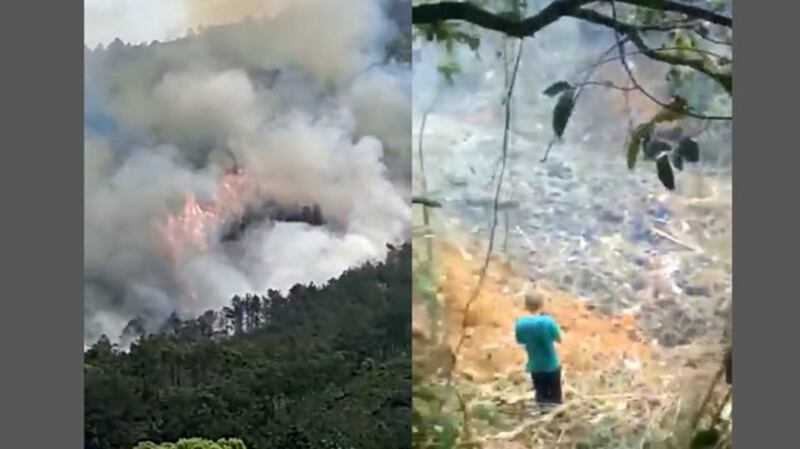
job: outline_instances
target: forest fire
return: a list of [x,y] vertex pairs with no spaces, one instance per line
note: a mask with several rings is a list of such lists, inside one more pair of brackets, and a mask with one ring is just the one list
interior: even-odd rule
[[164,238],[169,253],[173,261],[178,261],[182,259],[187,247],[202,251],[207,249],[209,228],[219,220],[219,216],[214,209],[201,206],[194,194],[188,193],[184,205],[179,214],[169,215],[160,230]]
[[169,214],[164,222],[158,226],[160,233],[163,237],[167,250],[172,261],[177,264],[195,254],[204,252],[208,249],[210,240],[216,231],[227,220],[242,214],[248,200],[252,199],[255,190],[250,188],[250,184],[245,178],[242,171],[237,169],[231,171],[223,176],[217,191],[208,203],[201,203],[193,193],[186,193],[183,208],[176,214]]
[[[385,243],[404,239],[410,210],[403,200],[409,187],[397,175],[404,173],[411,143],[394,123],[410,123],[410,71],[400,71],[403,41],[396,27],[384,30],[385,2],[343,0],[296,2],[278,17],[257,19],[265,9],[254,10],[252,20],[195,30],[178,39],[163,38],[139,46],[117,35],[92,50],[84,48],[85,138],[84,234],[86,238],[84,264],[85,344],[106,335],[116,340],[130,319],[139,318],[147,332],[157,332],[173,314],[184,320],[227,306],[234,295],[288,289],[297,284],[320,285],[361,264],[386,257]],[[332,27],[313,27],[314,35],[297,31],[310,21],[328,25],[334,18],[343,22]],[[356,20],[352,14],[332,14],[341,10],[339,3],[367,14],[371,20]],[[370,36],[378,36],[374,44],[367,44]],[[160,75],[149,76],[154,66]]]
[[200,201],[194,193],[186,193],[183,206],[178,213],[168,214],[165,220],[158,225],[158,230],[164,241],[167,252],[173,264],[179,265],[208,250],[213,238],[224,242],[238,239],[250,224],[266,221],[279,222],[301,222],[313,226],[324,226],[326,222],[318,205],[304,206],[280,204],[265,197],[264,193],[252,179],[246,177],[241,169],[230,171],[223,176],[215,193],[209,201]]

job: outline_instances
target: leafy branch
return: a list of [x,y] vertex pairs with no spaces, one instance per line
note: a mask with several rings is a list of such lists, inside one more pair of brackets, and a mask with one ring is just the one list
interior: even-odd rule
[[[468,2],[445,1],[415,5],[412,9],[412,21],[414,25],[433,24],[450,20],[459,20],[471,23],[485,29],[497,31],[512,37],[531,37],[539,31],[557,21],[563,17],[568,16],[582,6],[598,3],[598,0],[556,0],[531,17],[520,19],[508,14],[494,13]],[[639,7],[682,14],[691,19],[702,20],[724,27],[732,28],[732,18],[701,7],[668,0],[657,1],[649,0],[619,0],[619,2]]]
[[[616,34],[625,34],[632,44],[636,46],[640,53],[651,59],[673,65],[688,67],[706,75],[721,85],[728,93],[732,95],[732,74],[717,69],[708,58],[698,57],[688,57],[680,56],[664,49],[658,50],[649,47],[642,38],[640,27],[619,21],[616,17],[616,7],[613,6],[614,17],[609,17],[591,10],[581,9],[573,11],[569,15],[595,24],[612,28]],[[694,112],[688,115],[704,119],[727,120],[731,117],[699,117]],[[664,107],[664,103],[657,100],[642,89],[643,93],[653,101]],[[623,61],[623,65],[635,84],[627,64]]]
[[[663,46],[656,51],[661,52],[667,52],[678,51],[701,54],[717,58],[724,61],[726,57],[717,53],[708,50],[693,48],[688,48],[673,46]],[[604,59],[601,59],[585,69],[581,70],[582,71],[594,70],[598,67],[613,62],[621,60],[618,55]],[[628,56],[640,55],[643,54],[640,50],[627,52]],[[604,52],[604,56],[609,54],[612,51],[616,49],[616,44],[613,45],[609,51]]]
[[[718,58],[717,62],[705,57],[687,56],[659,49],[650,48],[643,39],[642,33],[653,31],[666,31],[683,28],[693,29],[703,37],[708,37],[708,32],[704,26],[700,26],[704,31],[698,31],[698,26],[693,26],[691,22],[682,21],[662,24],[652,24],[648,23],[639,25],[623,22],[614,17],[609,17],[594,10],[581,7],[599,2],[596,0],[555,0],[533,16],[521,19],[515,14],[494,13],[468,2],[442,2],[421,4],[413,7],[413,23],[417,26],[444,30],[446,20],[461,20],[483,28],[500,32],[513,37],[530,37],[544,28],[564,17],[574,18],[613,29],[617,33],[625,34],[642,55],[651,59],[673,65],[687,67],[704,74],[717,82],[730,94],[732,93],[732,76],[729,70],[722,70],[719,67],[724,58]],[[724,27],[732,28],[732,18],[701,7],[665,0],[617,0],[617,2],[634,6],[651,11],[662,11],[682,14],[690,20],[702,20]],[[695,118],[711,120],[731,120],[730,116],[706,116],[693,111],[687,111],[687,115]],[[652,101],[666,108],[669,103],[659,100],[632,79],[635,86]]]

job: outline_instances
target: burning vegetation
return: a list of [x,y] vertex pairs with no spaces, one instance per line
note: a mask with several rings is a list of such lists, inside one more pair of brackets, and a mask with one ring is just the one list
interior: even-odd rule
[[[407,238],[410,215],[408,204],[410,77],[401,44],[409,40],[407,7],[370,0],[287,2],[278,15],[205,28],[178,39],[139,45],[118,40],[85,52],[85,272],[85,344],[91,344],[104,334],[114,340],[133,318],[151,334],[175,313],[182,319],[193,318],[207,310],[220,310],[236,295],[273,289],[286,293],[294,284],[323,284],[352,267],[386,257],[386,243],[399,244]],[[324,24],[309,30],[308,22]]]

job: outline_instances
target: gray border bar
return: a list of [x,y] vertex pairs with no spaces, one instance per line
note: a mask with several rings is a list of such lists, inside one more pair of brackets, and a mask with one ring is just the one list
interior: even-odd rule
[[788,399],[797,397],[798,373],[796,368],[798,352],[798,275],[797,271],[799,215],[796,182],[799,152],[796,147],[797,113],[797,68],[788,66],[790,61],[796,64],[796,39],[787,38],[789,30],[795,29],[800,8],[797,2],[740,1],[734,6],[734,20],[737,26],[734,38],[734,233],[734,412],[734,445],[739,448],[798,447],[795,402]]
[[3,56],[1,90],[3,157],[0,194],[2,237],[2,325],[0,329],[2,391],[0,397],[3,418],[0,422],[0,433],[5,447],[43,447],[80,448],[83,437],[83,396],[82,339],[83,171],[83,31],[82,4],[77,2],[5,2],[0,13],[0,52]]

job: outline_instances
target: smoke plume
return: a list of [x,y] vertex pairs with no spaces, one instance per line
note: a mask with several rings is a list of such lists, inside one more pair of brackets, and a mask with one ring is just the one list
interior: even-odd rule
[[[187,318],[227,304],[233,295],[287,289],[296,283],[323,283],[353,265],[385,257],[387,244],[406,239],[411,214],[408,206],[410,167],[410,69],[407,61],[396,61],[386,53],[390,44],[406,38],[388,12],[391,1],[351,0],[116,2],[87,2],[87,29],[99,37],[115,30],[120,39],[96,38],[102,48],[85,51],[85,298],[85,339],[88,344],[103,334],[115,339],[131,318],[139,317],[149,330],[155,330],[172,312]],[[304,209],[321,215],[324,220],[283,220],[287,211]],[[174,30],[205,27],[175,41],[138,44],[177,36]],[[145,31],[133,25],[136,17],[146,12],[153,17]],[[277,215],[251,213],[268,205],[284,211]],[[241,224],[235,239],[223,238],[232,224]],[[109,23],[97,22],[105,13],[116,17]]]

